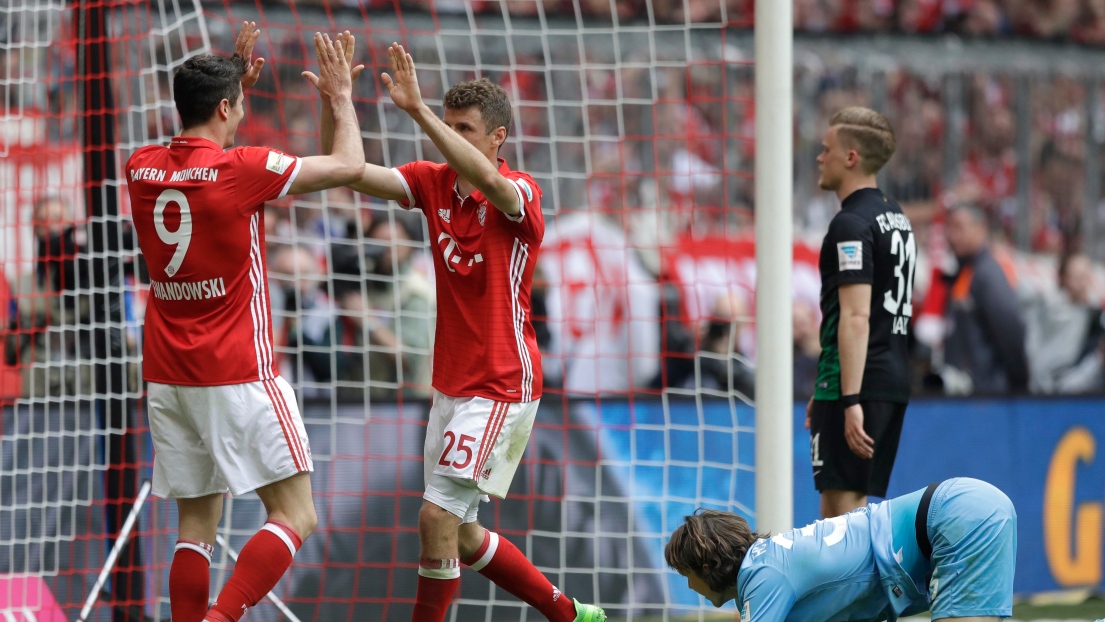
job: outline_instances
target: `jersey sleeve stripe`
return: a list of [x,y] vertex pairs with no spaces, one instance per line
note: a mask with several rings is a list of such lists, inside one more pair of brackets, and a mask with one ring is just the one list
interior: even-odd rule
[[406,209],[412,209],[418,206],[414,197],[410,186],[407,180],[401,171],[396,168],[392,168],[393,173],[397,176],[403,187],[408,201],[409,207]]
[[518,223],[522,222],[525,217],[525,202],[522,191],[515,180],[509,180],[512,186],[515,190],[518,197],[520,211],[518,215],[514,216],[504,213],[507,219],[511,220],[513,222]]
[[259,227],[260,220],[263,216],[263,212],[256,212],[251,219],[251,280],[254,286],[254,296],[257,312],[254,317],[255,327],[255,346],[258,353],[259,367],[258,372],[260,380],[275,378],[273,372],[274,359],[272,350],[273,344],[271,332],[271,318],[268,300],[267,281],[260,242]]
[[524,335],[525,312],[519,300],[519,290],[528,260],[528,246],[516,239],[520,252],[520,257],[516,267],[513,281],[512,298],[514,309],[514,321],[516,341],[519,345],[519,354],[523,369],[523,401],[530,401],[532,397],[533,369],[529,350],[526,346]]
[[262,212],[257,212],[251,217],[250,228],[250,253],[251,257],[250,278],[254,290],[250,305],[251,314],[254,324],[253,336],[258,368],[258,378],[263,382],[279,421],[295,465],[297,470],[302,472],[307,470],[307,460],[289,409],[279,386],[274,382],[271,325],[268,306],[266,281],[259,241],[259,223]]
[[527,402],[532,400],[533,369],[530,354],[525,344],[524,331],[525,312],[519,301],[519,291],[522,279],[528,259],[528,245],[522,243],[519,239],[515,238],[509,273],[510,282],[512,317],[516,343],[522,367],[521,401]]
[[251,241],[250,246],[250,255],[251,263],[249,271],[250,280],[254,290],[250,300],[250,310],[253,322],[253,337],[258,375],[258,379],[262,380],[266,379],[264,349],[262,345],[263,323],[262,305],[260,300],[262,287],[264,282],[258,254],[259,248],[259,222],[261,211],[251,215],[250,228]]
[[301,168],[302,158],[296,157],[294,167],[285,185],[277,198],[285,197],[289,191]]

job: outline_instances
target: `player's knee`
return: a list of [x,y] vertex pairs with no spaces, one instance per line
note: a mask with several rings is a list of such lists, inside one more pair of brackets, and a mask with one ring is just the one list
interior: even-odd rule
[[424,501],[419,516],[419,523],[420,531],[425,532],[433,531],[455,525],[460,519],[447,510],[429,501]]
[[[445,515],[451,515],[454,526],[458,525],[466,519],[474,505],[478,505],[479,491],[471,486],[452,478],[434,474],[428,483],[424,495],[424,510],[428,504],[440,511],[443,521]],[[468,521],[474,520],[474,514]]]
[[283,508],[269,512],[269,520],[281,523],[293,529],[302,540],[306,540],[317,528],[318,519],[313,503],[293,508]]
[[311,504],[307,506],[299,519],[300,524],[295,527],[303,540],[305,540],[317,529],[318,519],[314,506]]
[[475,554],[483,544],[486,536],[486,530],[477,522],[461,524],[458,534],[458,549],[462,559],[469,557]]

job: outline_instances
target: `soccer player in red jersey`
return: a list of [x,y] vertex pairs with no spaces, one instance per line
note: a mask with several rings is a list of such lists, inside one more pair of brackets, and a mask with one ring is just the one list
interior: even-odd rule
[[[144,378],[147,382],[149,422],[155,451],[152,491],[160,497],[176,499],[179,515],[179,538],[170,571],[170,603],[173,622],[235,622],[273,588],[317,523],[309,474],[313,470],[309,444],[292,389],[274,370],[262,207],[266,201],[289,194],[313,192],[354,182],[363,172],[364,152],[351,96],[351,73],[341,42],[315,34],[320,74],[303,73],[326,95],[329,114],[336,128],[332,155],[300,158],[260,147],[233,147],[235,132],[244,115],[244,90],[257,82],[264,59],[249,60],[259,32],[249,23],[243,24],[233,58],[204,54],[189,58],[174,75],[175,102],[184,129],[168,146],[148,146],[136,150],[125,167],[135,227],[151,280],[144,335]],[[233,573],[214,605],[208,610],[210,559],[226,491],[238,496],[255,489],[266,509],[269,521],[244,545]]]
[[[545,227],[540,204],[541,190],[530,175],[512,170],[497,155],[511,124],[511,106],[504,89],[484,79],[454,85],[444,96],[444,121],[422,101],[412,58],[396,43],[389,50],[392,73],[380,76],[394,103],[414,119],[448,161],[445,165],[421,160],[392,169],[366,164],[360,179],[350,188],[425,213],[433,247],[438,312],[433,368],[434,400],[429,416],[425,449],[425,495],[419,518],[421,553],[414,622],[443,622],[458,585],[462,562],[541,612],[550,622],[605,621],[602,609],[568,599],[510,542],[477,523],[478,504],[489,496],[505,497],[530,435],[542,390],[541,359],[530,317],[530,295],[532,276]],[[324,152],[328,152],[332,123],[324,111],[322,130]]]

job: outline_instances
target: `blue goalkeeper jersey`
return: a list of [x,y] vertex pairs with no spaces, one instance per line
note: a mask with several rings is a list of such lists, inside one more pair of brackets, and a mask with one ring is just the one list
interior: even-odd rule
[[836,622],[870,620],[896,620],[899,616],[919,613],[929,609],[925,583],[929,568],[916,543],[914,522],[923,489],[911,494],[868,506],[839,517],[818,521],[810,525],[758,541],[749,550],[739,569],[737,602],[742,622]]

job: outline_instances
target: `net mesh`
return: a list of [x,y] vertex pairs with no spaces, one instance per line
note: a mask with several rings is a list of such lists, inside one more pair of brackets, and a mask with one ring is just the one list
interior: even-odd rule
[[[612,619],[702,619],[705,605],[662,561],[666,536],[696,507],[717,507],[751,516],[753,495],[752,332],[754,261],[751,239],[752,99],[750,11],[744,2],[705,1],[245,2],[171,1],[37,2],[0,7],[8,37],[0,42],[0,87],[6,95],[0,182],[0,299],[5,327],[0,531],[0,601],[45,604],[43,594],[10,577],[40,576],[66,617],[74,618],[153,459],[141,403],[141,322],[149,283],[132,240],[124,182],[115,176],[134,148],[167,141],[178,129],[170,75],[187,56],[204,51],[228,54],[241,20],[256,20],[263,34],[254,53],[267,59],[262,80],[249,93],[237,141],[309,156],[319,152],[317,95],[299,72],[313,65],[312,33],[350,29],[358,38],[358,60],[369,68],[353,89],[368,161],[387,166],[442,156],[381,88],[389,43],[403,42],[417,63],[423,97],[439,110],[444,91],[458,81],[486,77],[506,88],[515,109],[503,155],[513,169],[529,172],[542,188],[547,229],[535,279],[534,320],[544,358],[546,386],[533,436],[507,499],[481,506],[481,523],[512,540],[567,596],[603,605]],[[297,391],[313,451],[319,526],[276,591],[301,620],[409,620],[415,592],[424,439],[436,312],[432,269],[422,216],[344,189],[278,200],[264,210],[277,365]],[[174,504],[152,498],[95,614],[102,619],[168,618],[167,583],[175,530]],[[467,570],[450,620],[537,620],[539,614]],[[258,499],[252,495],[228,501],[219,532],[238,551],[265,519]],[[219,546],[212,567],[213,591],[223,584],[234,564]],[[92,9],[103,9],[104,36],[80,36]],[[111,101],[89,102],[102,75],[110,78]],[[249,613],[250,619],[279,619],[277,609],[265,601]],[[103,53],[107,71],[85,70],[88,53]]]

